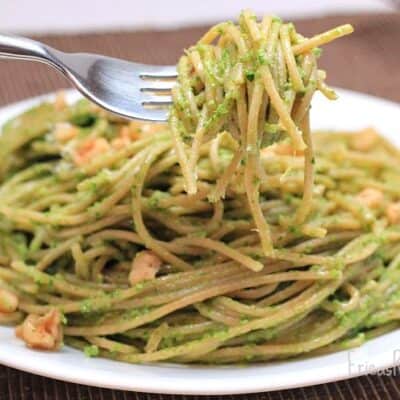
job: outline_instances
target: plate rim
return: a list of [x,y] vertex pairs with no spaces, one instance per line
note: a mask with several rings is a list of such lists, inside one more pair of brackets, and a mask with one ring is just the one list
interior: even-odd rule
[[[184,378],[179,378],[179,371],[198,370],[222,370],[226,367],[200,367],[182,366],[176,367],[178,377],[171,382],[166,379],[161,379],[161,385],[154,384],[154,374],[139,382],[134,380],[129,382],[126,378],[115,381],[103,379],[96,376],[97,369],[93,369],[94,374],[81,374],[63,369],[51,368],[51,364],[44,367],[31,361],[26,363],[18,358],[13,359],[12,354],[7,355],[0,352],[0,364],[26,372],[66,382],[110,389],[163,394],[202,395],[223,395],[253,393],[291,389],[343,380],[365,375],[364,371],[352,372],[346,369],[332,372],[329,363],[325,368],[321,368],[317,376],[294,380],[286,384],[280,381],[265,383],[261,380],[247,379],[242,379],[239,383],[227,382],[225,386],[231,386],[228,390],[220,385],[205,387],[200,380],[194,384],[196,377],[191,378],[190,382],[184,382]],[[0,129],[3,122],[24,110],[40,102],[53,98],[59,91],[52,92],[18,101],[0,107]],[[373,102],[378,102],[387,107],[400,109],[400,103],[368,94],[341,88],[336,88],[340,96],[350,96]],[[278,363],[254,364],[244,368],[235,366],[227,368],[233,371],[239,370],[252,372],[265,370],[267,372],[268,366],[279,365],[288,365],[299,360],[289,360]],[[388,359],[388,355],[379,358],[378,362],[366,372],[372,373],[399,365],[400,360]],[[74,89],[62,89],[69,99],[75,99],[82,96]],[[12,328],[0,326],[0,336],[11,332]],[[159,364],[155,366],[143,365],[144,368],[154,368],[162,370],[169,366]],[[38,357],[38,352],[27,349],[31,355],[30,359]],[[123,364],[129,367],[141,369],[142,365]],[[81,352],[68,348],[68,353],[75,352],[82,356]],[[399,330],[385,335],[395,335]],[[378,337],[372,341],[378,341],[383,337]],[[107,360],[107,362],[121,364],[118,362]],[[22,344],[22,352],[25,352],[25,348]],[[100,375],[104,375],[106,371],[101,371]],[[319,356],[317,359],[330,356]],[[88,361],[96,362],[96,358]],[[316,357],[302,360],[312,360]],[[342,351],[343,354],[349,351]],[[0,341],[0,350],[2,346]]]

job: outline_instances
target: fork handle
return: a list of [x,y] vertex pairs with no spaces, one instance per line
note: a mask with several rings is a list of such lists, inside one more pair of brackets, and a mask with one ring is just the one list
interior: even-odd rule
[[56,59],[53,55],[54,49],[51,48],[42,43],[23,37],[0,33],[0,58],[15,59],[37,61],[45,63],[57,68],[60,69]]

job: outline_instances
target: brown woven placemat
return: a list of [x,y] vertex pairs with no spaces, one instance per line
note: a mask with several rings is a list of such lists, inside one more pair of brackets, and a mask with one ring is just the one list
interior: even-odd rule
[[[338,24],[349,22],[354,24],[356,31],[352,36],[334,43],[326,47],[321,63],[328,71],[330,84],[372,94],[400,102],[400,13],[390,15],[372,15],[329,17],[297,21],[298,30],[307,36],[317,33]],[[67,35],[40,38],[45,42],[66,51],[78,51],[96,52],[137,61],[163,64],[175,62],[183,48],[195,42],[206,28],[192,28],[174,31],[162,32],[127,32],[103,34]],[[76,400],[95,400],[99,399],[128,400],[148,400],[152,399],[171,400],[181,396],[153,395],[106,390],[61,382],[40,377],[0,366],[0,400]],[[400,399],[400,381],[398,369],[389,376],[367,376],[340,382],[293,390],[242,396],[229,396],[233,399],[295,399],[310,400],[314,399],[347,400]],[[65,80],[47,67],[37,64],[6,61],[0,63],[0,105],[20,100],[24,98],[69,86]]]

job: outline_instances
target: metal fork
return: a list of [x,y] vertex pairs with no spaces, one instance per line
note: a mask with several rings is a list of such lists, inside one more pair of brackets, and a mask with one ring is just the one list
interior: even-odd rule
[[83,95],[101,107],[116,114],[127,118],[154,121],[166,121],[168,114],[168,106],[172,103],[170,92],[175,83],[176,74],[176,66],[160,66],[141,64],[95,54],[83,53],[65,53],[39,42],[26,38],[4,34],[0,34],[0,58],[9,58],[42,62],[53,67],[66,76]]

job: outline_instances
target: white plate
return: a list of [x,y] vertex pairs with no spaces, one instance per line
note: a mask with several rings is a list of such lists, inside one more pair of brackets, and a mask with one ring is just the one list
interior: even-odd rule
[[[205,367],[164,364],[154,365],[131,365],[98,358],[89,359],[80,352],[66,347],[61,352],[53,353],[33,351],[26,348],[23,343],[14,337],[13,329],[0,326],[0,363],[12,367],[44,376],[71,382],[109,388],[156,393],[210,395],[247,393],[285,389],[322,383],[354,377],[400,364],[400,331],[390,333],[370,341],[357,349],[308,359],[287,361],[276,363],[242,366],[220,367]],[[400,146],[400,105],[369,96],[345,90],[337,90],[341,98],[335,102],[330,102],[318,96],[314,99],[312,123],[314,129],[338,129],[351,130],[373,125],[391,140]],[[0,125],[7,119],[47,97],[41,97],[15,104],[0,110]],[[77,98],[76,93],[72,91],[67,93],[70,99]]]

